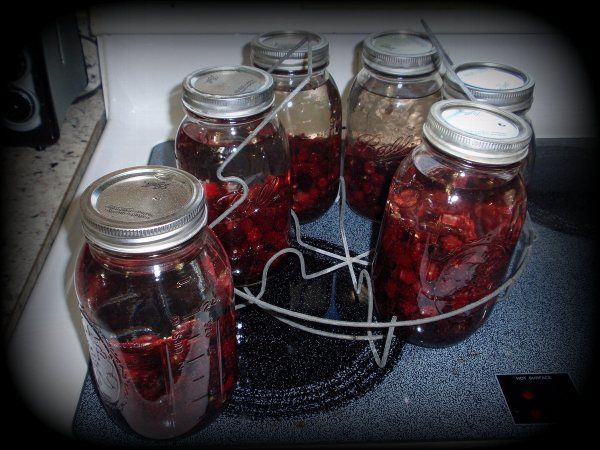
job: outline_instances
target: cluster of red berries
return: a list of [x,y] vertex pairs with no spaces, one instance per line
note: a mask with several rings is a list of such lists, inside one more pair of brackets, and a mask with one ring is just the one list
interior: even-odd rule
[[380,149],[375,147],[373,139],[359,139],[347,146],[345,153],[344,176],[346,191],[347,203],[356,213],[375,221],[381,221],[391,180],[398,166],[402,160],[416,145],[415,143],[397,148],[392,145],[388,146],[393,150],[390,154],[382,157]]
[[[153,257],[151,265],[144,255],[126,256],[107,254],[85,245],[76,273],[78,285],[84,287],[83,298],[87,299],[85,311],[88,326],[93,330],[90,334],[91,353],[95,359],[94,372],[99,385],[108,384],[108,393],[113,392],[118,398],[105,399],[110,412],[117,422],[125,424],[138,433],[151,438],[168,438],[200,427],[221,409],[233,390],[237,374],[236,335],[232,280],[226,260],[215,257],[209,246],[220,245],[210,230],[204,230],[192,240],[171,252]],[[188,282],[199,277],[199,270],[204,283]],[[194,399],[205,399],[203,404]],[[100,392],[106,392],[106,386]]]
[[[430,317],[452,311],[479,300],[500,286],[523,225],[526,208],[520,176],[495,188],[463,189],[455,185],[451,188],[431,174],[427,178],[411,164],[403,173],[397,174],[391,185],[373,268],[373,277],[377,310],[381,317],[388,320],[395,314],[399,320]],[[410,342],[433,347],[449,345],[463,340],[475,331],[488,316],[494,302],[490,301],[463,314],[417,327],[405,328],[406,337]]]
[[[245,285],[255,283],[261,280],[263,270],[268,260],[278,251],[289,246],[291,194],[289,176],[275,176],[269,175],[261,182],[256,181],[249,186],[248,198],[216,226],[214,230],[225,249],[230,260],[235,285]],[[225,183],[208,182],[204,184],[209,223],[218,217],[240,198],[242,191],[238,185],[232,184],[231,192]],[[278,258],[272,265],[276,265],[282,260]]]
[[[148,333],[142,334],[127,342],[111,342],[112,349],[118,360],[123,374],[121,390],[124,394],[118,411],[130,426],[139,433],[156,438],[166,438],[198,428],[221,410],[225,401],[231,396],[237,376],[237,364],[235,330],[235,316],[232,307],[226,314],[217,319],[205,323],[195,320],[185,322],[175,328],[170,336],[164,337]],[[172,426],[166,426],[170,421],[174,421]]]
[[296,213],[301,223],[311,222],[319,218],[331,207],[337,195],[339,182],[341,150],[341,138],[339,134],[326,138],[311,138],[304,135],[288,135],[290,151],[292,157],[291,172],[293,199],[293,209]]

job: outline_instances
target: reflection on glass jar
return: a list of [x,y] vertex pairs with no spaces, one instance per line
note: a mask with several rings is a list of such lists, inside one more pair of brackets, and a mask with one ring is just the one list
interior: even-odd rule
[[[395,315],[401,321],[435,316],[461,308],[488,295],[501,285],[521,232],[526,213],[526,195],[519,169],[522,159],[526,157],[531,130],[527,123],[513,114],[491,107],[468,101],[442,101],[433,106],[424,129],[425,140],[401,164],[392,181],[380,232],[372,273],[377,311],[381,319],[388,320]],[[402,328],[400,332],[412,344],[433,347],[447,346],[463,340],[479,328],[488,317],[496,299],[492,299],[486,303],[462,314],[419,326]]]
[[[239,183],[218,180],[217,171],[233,150],[243,142],[270,113],[273,102],[272,77],[262,70],[243,66],[215,67],[195,72],[185,78],[183,100],[187,114],[180,126],[176,138],[175,149],[178,167],[191,173],[203,182],[206,195],[209,225],[241,197],[243,191]],[[262,128],[258,133],[225,168],[223,176],[239,176],[249,187],[248,198],[213,228],[230,258],[235,285],[245,285],[260,281],[265,264],[274,253],[289,246],[290,213],[291,205],[290,162],[287,138],[276,116]]]
[[206,210],[200,182],[187,173],[168,167],[149,166],[121,170],[99,179],[84,192],[81,202],[83,229],[87,241],[81,251],[76,265],[75,285],[88,341],[95,382],[106,409],[116,422],[142,436],[158,439],[172,438],[198,429],[208,423],[222,408],[231,395],[237,374],[233,283],[230,266],[223,248],[211,230],[206,227]]
[[440,90],[442,83],[438,70],[440,63],[437,51],[424,34],[410,31],[389,31],[369,36],[363,43],[362,56],[364,67],[357,75],[350,90],[344,170],[348,205],[356,212],[372,220],[380,221],[382,215],[389,186],[394,172],[405,156],[422,141],[422,127],[431,106],[441,98]]
[[[533,102],[534,82],[532,76],[519,69],[503,64],[488,62],[470,62],[458,65],[455,69],[456,73],[471,92],[477,101],[496,106],[516,114],[526,120],[531,127],[532,125],[528,112]],[[444,99],[468,99],[462,91],[453,74],[447,72],[444,77],[444,82],[442,93]],[[535,161],[535,134],[532,126],[533,134],[527,157],[522,162],[521,170],[526,187],[530,181],[533,173]]]
[[313,73],[308,84],[280,111],[278,115],[287,133],[291,157],[291,175],[293,198],[293,208],[301,223],[314,221],[324,214],[334,202],[338,191],[341,156],[341,99],[336,85],[326,68],[329,63],[329,43],[323,35],[304,31],[267,32],[254,38],[251,44],[251,58],[254,66],[267,70],[275,64],[279,63],[272,73],[274,81],[275,101],[280,104],[304,79],[308,72],[308,57],[307,44],[302,45],[285,59],[279,62],[287,53],[305,38],[310,40],[313,57]]

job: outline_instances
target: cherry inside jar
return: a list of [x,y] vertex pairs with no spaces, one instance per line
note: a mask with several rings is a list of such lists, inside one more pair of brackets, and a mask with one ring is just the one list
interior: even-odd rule
[[293,209],[298,216],[301,224],[315,220],[325,213],[334,202],[338,192],[340,169],[340,155],[341,138],[339,134],[326,138],[317,137],[312,138],[302,135],[288,135],[288,140],[292,157],[291,169],[293,197]]
[[75,287],[88,341],[95,382],[102,402],[113,419],[128,430],[151,439],[168,439],[192,432],[206,425],[222,408],[231,395],[237,376],[235,317],[231,268],[225,252],[212,230],[206,227],[206,208],[203,189],[199,181],[184,171],[164,166],[141,166],[113,172],[92,183],[81,196],[82,225],[86,241],[79,254],[74,275]]
[[[329,44],[325,35],[307,31],[296,30],[292,31],[272,31],[255,36],[250,44],[250,58],[254,66],[269,71],[273,77],[276,103],[285,105],[277,114],[287,134],[291,158],[292,208],[301,224],[311,222],[322,216],[333,204],[338,193],[341,157],[342,110],[340,93],[327,67],[329,63]],[[308,82],[288,100],[289,95],[305,82],[308,76]],[[311,49],[309,62],[308,41]],[[312,70],[309,78],[309,65]]]
[[[425,139],[399,167],[391,183],[372,272],[376,307],[381,319],[388,320],[394,315],[400,320],[410,320],[437,316],[460,308],[477,301],[494,291],[502,284],[526,216],[526,195],[522,177],[519,173],[520,162],[494,167],[469,161],[444,153]],[[417,326],[398,328],[405,339],[413,344],[430,347],[448,346],[464,340],[479,328],[489,316],[495,302],[495,297],[482,305],[458,315]]]
[[[237,366],[233,288],[227,261],[216,256],[220,246],[211,232],[166,255],[138,255],[134,257],[114,254],[86,244],[78,261],[76,276],[79,297],[87,300],[82,308],[96,382],[107,410],[117,423],[143,436],[156,439],[172,438],[201,428],[219,413],[231,395],[237,375]],[[191,281],[198,277],[198,267],[201,273],[202,284]],[[205,298],[205,304],[196,304],[198,298]]]
[[[187,114],[180,126],[176,137],[175,150],[178,167],[192,174],[202,182],[205,190],[209,225],[229,209],[243,194],[241,183],[233,181],[224,181],[218,178],[217,172],[231,154],[265,119],[271,113],[274,97],[271,76],[262,70],[244,66],[206,68],[191,74],[184,80],[183,101]],[[248,185],[249,191],[245,200],[213,227],[230,260],[235,285],[248,285],[261,281],[263,270],[268,260],[278,251],[289,246],[290,212],[292,201],[290,177],[290,156],[285,132],[275,116],[265,124],[256,135],[228,164],[223,171],[223,177],[239,177]],[[279,257],[270,267],[276,267],[281,262]],[[215,102],[214,93],[219,93],[220,99]]]
[[[255,283],[261,280],[263,270],[268,260],[278,251],[289,246],[291,191],[289,161],[286,157],[287,150],[276,129],[268,124],[257,136],[256,141],[245,146],[239,158],[233,160],[223,173],[224,176],[242,176],[249,186],[248,196],[242,203],[213,228],[224,247],[230,260],[235,284],[244,285]],[[219,133],[217,124],[213,122],[209,130],[193,122],[183,123],[177,137],[176,154],[179,167],[191,173],[204,182],[209,224],[216,219],[241,197],[243,192],[239,183],[216,180],[216,172],[223,158],[218,155],[225,149],[230,152],[242,140],[213,140]],[[281,260],[277,258],[270,267],[276,267]],[[260,120],[251,121],[256,125]],[[243,177],[251,171],[252,175]]]
[[401,160],[413,150],[420,142],[420,138],[413,140],[413,136],[403,137],[398,139],[390,144],[381,144],[379,136],[364,134],[358,136],[355,141],[350,143],[346,149],[344,175],[346,186],[347,201],[351,208],[359,214],[378,221],[382,216],[391,180]]

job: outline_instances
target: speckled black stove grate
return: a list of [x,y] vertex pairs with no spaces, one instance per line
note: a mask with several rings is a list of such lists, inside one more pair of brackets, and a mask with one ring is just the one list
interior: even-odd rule
[[[336,407],[364,394],[383,379],[400,355],[402,346],[398,340],[393,340],[386,368],[379,368],[376,364],[367,342],[363,341],[350,342],[311,334],[291,327],[279,321],[261,309],[254,307],[249,307],[238,310],[239,380],[229,408],[233,412],[245,415],[292,416],[309,412],[319,412]],[[363,321],[367,313],[366,305],[356,298],[350,278],[344,270],[336,271],[313,280],[304,280],[300,274],[298,260],[286,257],[285,265],[269,279],[269,288],[264,298],[267,302],[295,311],[318,317],[342,320]],[[304,256],[308,272],[322,270],[332,264],[331,259],[318,254]],[[340,248],[321,240],[307,238],[308,243],[333,252],[344,252]]]

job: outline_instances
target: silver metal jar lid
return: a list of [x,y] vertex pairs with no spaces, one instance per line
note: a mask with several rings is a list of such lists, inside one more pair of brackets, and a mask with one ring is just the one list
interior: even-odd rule
[[392,75],[408,76],[425,74],[437,70],[440,66],[440,59],[436,48],[424,33],[404,30],[387,31],[370,35],[363,41],[362,56],[364,64],[378,71]]
[[456,157],[472,162],[490,165],[508,165],[516,163],[526,157],[532,134],[531,128],[524,119],[506,110],[482,103],[462,100],[444,100],[436,103],[430,109],[427,119],[423,126],[423,133],[429,142],[441,151]]
[[[329,44],[327,39],[323,35],[306,31],[273,31],[256,36],[251,43],[251,60],[253,65],[266,70],[271,68],[277,61],[285,56],[287,52],[293,48],[303,39],[308,37],[311,44],[313,63],[313,69],[317,70],[327,66],[329,62]],[[275,71],[287,71],[292,72],[308,70],[308,47],[306,42],[276,67]]]
[[93,182],[84,192],[80,200],[83,231],[88,241],[104,249],[124,253],[149,253],[169,249],[193,237],[207,222],[207,210],[202,185],[194,176],[182,170],[164,166],[140,166],[120,170],[108,174]]
[[[535,83],[532,77],[522,70],[503,64],[488,62],[471,62],[458,65],[455,69],[457,75],[467,86],[477,100],[515,112],[529,109],[533,101],[533,94]],[[455,99],[466,99],[467,97],[459,86],[455,75],[447,72],[444,77],[444,83],[442,93],[444,98]]]
[[272,105],[274,100],[273,85],[273,79],[271,75],[260,69],[248,66],[214,66],[195,71],[187,76],[183,82],[183,91],[182,102],[186,108],[197,114],[214,118],[236,118],[245,117],[257,114],[267,109]]

